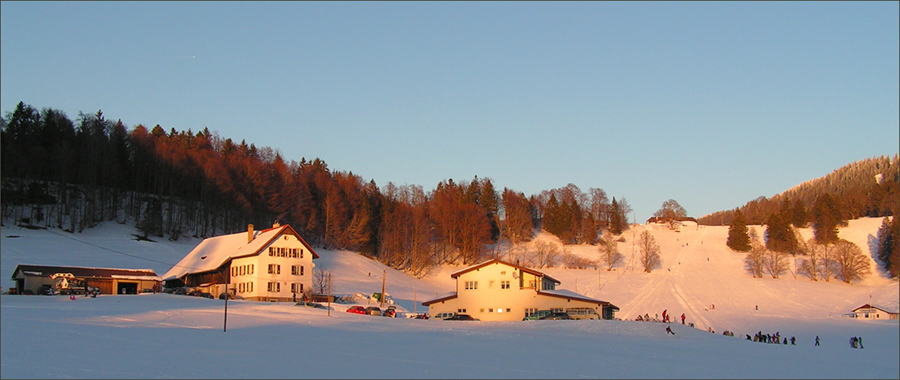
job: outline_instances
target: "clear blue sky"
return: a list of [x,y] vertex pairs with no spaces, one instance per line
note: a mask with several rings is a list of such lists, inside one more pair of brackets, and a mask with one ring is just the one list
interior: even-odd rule
[[76,121],[79,112],[103,111],[108,118],[122,120],[130,129],[138,124],[196,131],[206,127],[224,137],[275,149],[288,160],[322,158],[333,170],[350,171],[378,184],[417,184],[430,191],[441,181],[491,177],[498,190],[507,187],[529,195],[573,183],[586,192],[593,186],[630,202],[639,221],[647,219],[669,198],[677,200],[693,217],[736,207],[762,195],[767,197],[861,159],[898,153],[900,70],[898,2],[852,3],[523,2],[380,3],[240,2],[3,2],[1,39],[2,114],[12,111],[19,100],[39,108],[56,107]]

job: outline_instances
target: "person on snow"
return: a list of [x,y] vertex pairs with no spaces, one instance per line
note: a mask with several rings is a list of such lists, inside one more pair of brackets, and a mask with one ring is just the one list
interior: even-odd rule
[[819,346],[820,344],[819,336],[816,336],[815,341],[815,346]]
[[666,333],[669,334],[675,335],[673,331],[671,330],[670,326],[667,326],[666,329]]
[[685,319],[686,317],[684,313],[681,316],[682,323],[684,326],[685,322]]
[[857,347],[858,341],[857,337],[851,337],[850,342],[851,348],[852,348],[856,349]]
[[666,321],[667,321],[667,309],[666,309],[662,312],[663,320]]
[[857,337],[858,345],[859,343],[859,348],[861,349],[865,348],[863,346],[861,337]]

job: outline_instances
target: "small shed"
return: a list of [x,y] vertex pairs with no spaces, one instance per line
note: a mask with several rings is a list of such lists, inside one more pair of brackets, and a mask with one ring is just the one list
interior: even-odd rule
[[31,265],[23,265],[19,264],[12,274],[17,294],[37,294],[41,288],[47,286],[55,288],[60,284],[60,278],[64,278],[66,283],[70,282],[76,282],[87,287],[98,288],[102,294],[134,294],[155,289],[161,289],[160,279],[154,271],[149,269],[92,268],[86,267]]
[[898,312],[891,312],[882,307],[870,304],[866,304],[853,310],[856,318],[865,319],[898,319]]

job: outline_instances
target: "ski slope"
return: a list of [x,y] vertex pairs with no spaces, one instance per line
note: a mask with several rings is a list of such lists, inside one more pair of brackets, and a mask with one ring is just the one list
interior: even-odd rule
[[[866,302],[897,310],[900,285],[877,269],[862,283],[814,282],[802,277],[753,278],[743,270],[743,255],[726,248],[727,227],[683,228],[679,233],[660,226],[634,226],[634,236],[649,228],[661,249],[661,266],[647,274],[634,262],[611,271],[546,268],[540,269],[562,282],[559,287],[618,305],[620,321],[446,322],[372,317],[345,313],[348,304],[332,304],[334,311],[297,307],[290,303],[228,301],[228,332],[224,332],[224,301],[164,294],[109,295],[72,301],[64,297],[2,295],[0,307],[2,329],[0,367],[5,378],[608,378],[899,378],[900,330],[897,320],[858,320],[842,316]],[[132,227],[110,222],[79,235],[52,230],[32,230],[6,225],[0,229],[0,269],[8,287],[15,264],[32,264],[148,268],[162,274],[200,242],[196,239],[151,242],[134,240]],[[455,282],[449,275],[461,267],[444,266],[419,279],[352,252],[320,250],[315,265],[332,273],[335,295],[380,292],[383,278],[388,293],[402,310],[422,312],[421,301],[454,290]],[[881,219],[859,219],[839,231],[869,254],[868,242],[877,232]],[[661,314],[664,309],[679,321],[683,312],[696,329],[673,322],[674,337],[665,333],[665,324],[632,321],[637,314]],[[743,337],[759,331],[797,337],[797,346],[748,342]],[[572,253],[596,260],[598,253],[594,246],[570,246]],[[618,248],[631,260],[632,230]],[[866,349],[849,349],[850,336],[863,336]],[[536,239],[554,241],[556,237],[541,233]],[[735,337],[722,336],[724,330],[734,331]],[[817,335],[823,346],[812,346]]]

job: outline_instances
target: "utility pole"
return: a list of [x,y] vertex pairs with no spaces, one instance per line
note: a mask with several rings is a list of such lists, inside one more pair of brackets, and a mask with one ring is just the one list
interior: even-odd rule
[[330,313],[331,307],[330,308],[331,300],[331,274],[329,271],[328,275],[327,294],[327,316],[330,317]]
[[632,271],[634,271],[634,267],[635,263],[634,264],[635,248],[635,234],[636,220],[635,213],[633,210],[633,218],[632,223],[635,224],[632,228]]
[[385,282],[386,272],[386,268],[384,268],[383,273],[383,277],[382,290],[380,300],[380,308],[383,308],[385,297]]
[[228,282],[226,282],[225,287],[225,302],[224,313],[223,328],[223,332],[227,332],[227,309],[229,294],[228,286]]

